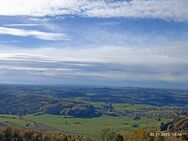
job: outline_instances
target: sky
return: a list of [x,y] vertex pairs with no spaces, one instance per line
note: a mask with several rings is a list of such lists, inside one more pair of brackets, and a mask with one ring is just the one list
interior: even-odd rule
[[47,84],[70,85],[116,86],[117,87],[128,87],[126,86],[139,87],[168,88],[188,89],[188,0],[26,0],[7,0],[5,1],[0,1],[0,83],[23,84]]

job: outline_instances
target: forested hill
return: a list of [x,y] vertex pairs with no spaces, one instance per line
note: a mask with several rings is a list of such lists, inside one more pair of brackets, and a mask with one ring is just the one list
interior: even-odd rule
[[56,99],[51,97],[35,95],[19,95],[21,94],[13,95],[9,95],[1,94],[0,97],[0,114],[13,114],[22,115],[40,113],[45,113],[57,115],[62,115],[66,116],[79,117],[86,118],[91,117],[95,117],[101,115],[96,111],[95,107],[90,104],[81,102],[77,102],[68,100]]
[[128,87],[122,88],[110,88],[83,87],[78,87],[74,86],[70,87],[66,86],[52,86],[54,85],[48,86],[26,85],[0,85],[0,94],[11,95],[19,94],[30,95],[34,95],[47,96],[54,97],[58,99],[65,99],[74,100],[80,99],[83,101],[95,102],[116,103],[121,103],[142,104],[146,104],[158,106],[169,106],[174,105],[179,106],[188,107],[188,90],[183,90],[163,89],[141,88],[132,87],[132,88]]

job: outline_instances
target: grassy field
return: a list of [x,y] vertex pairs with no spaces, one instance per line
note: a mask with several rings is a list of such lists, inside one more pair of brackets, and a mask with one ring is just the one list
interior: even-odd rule
[[[138,120],[134,120],[130,117],[126,116],[103,116],[95,118],[63,118],[65,117],[58,115],[54,115],[45,114],[41,115],[27,115],[21,118],[19,116],[9,115],[0,115],[0,123],[16,127],[26,127],[26,123],[30,123],[28,127],[31,127],[35,125],[34,123],[41,123],[57,129],[68,133],[72,133],[85,134],[93,135],[98,133],[102,131],[102,129],[110,128],[118,131],[125,130],[129,130],[130,131],[138,128],[151,127],[159,128],[160,127],[160,123],[166,120],[162,119],[161,118],[162,121],[158,121],[154,119],[143,117],[142,118]],[[121,112],[127,109],[128,110],[139,110],[143,109],[154,108],[155,107],[150,105],[136,104],[113,104],[114,109],[115,109],[120,112]],[[90,103],[97,107],[101,107],[104,103],[100,102],[94,102]]]
[[25,127],[25,121],[19,118],[18,116],[14,115],[0,115],[0,122],[1,124],[5,124],[10,126],[19,127]]
[[141,110],[145,109],[156,108],[155,106],[143,104],[127,104],[129,103],[124,104],[120,103],[120,104],[115,103],[117,104],[113,104],[113,105],[116,110],[121,112],[125,110]]
[[47,115],[34,116],[32,115],[28,115],[23,118],[26,120],[34,121],[46,124],[54,127],[66,132],[76,133],[85,134],[96,134],[102,130],[103,129],[109,128],[117,130],[132,130],[136,129],[132,126],[135,125],[136,125],[140,127],[158,127],[160,126],[160,122],[157,121],[152,119],[142,118],[139,120],[132,120],[131,118],[127,117],[120,116],[116,117],[108,116],[104,116],[96,118],[89,118],[91,119],[85,118],[87,119],[81,118],[65,118],[61,116]]
[[[27,115],[22,118],[19,117],[15,115],[0,115],[0,123],[3,123],[11,126],[20,127],[25,127],[27,122],[31,123],[29,127],[32,127],[33,123],[38,122],[36,123],[41,123],[55,128],[65,132],[71,133],[88,134],[90,135],[99,133],[100,132],[104,129],[109,128],[120,131],[121,130],[133,130],[137,128],[150,127],[155,127],[159,128],[161,121],[156,120],[143,117],[139,120],[134,120],[130,117],[126,116],[104,116],[93,118],[64,118],[63,116],[55,115],[44,114],[42,115]],[[149,105],[133,104],[113,104],[114,108],[118,111],[122,111],[127,109],[132,110],[139,110],[145,108],[151,108],[153,107]],[[96,107],[100,107],[104,103],[93,102],[92,104],[96,106]]]

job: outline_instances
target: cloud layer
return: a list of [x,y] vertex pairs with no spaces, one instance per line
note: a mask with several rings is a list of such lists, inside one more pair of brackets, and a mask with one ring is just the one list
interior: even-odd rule
[[34,16],[45,16],[68,15],[75,15],[91,17],[122,17],[145,18],[150,18],[171,19],[177,21],[188,21],[188,0],[123,0],[119,1],[111,0],[58,0],[39,0],[41,1],[33,0],[7,0],[0,2],[0,15],[7,16],[15,16],[19,15]]
[[106,46],[98,48],[78,48],[80,49],[72,48],[38,48],[34,49],[12,48],[1,48],[0,52],[0,76],[6,76],[10,75],[14,77],[20,76],[20,81],[23,77],[23,81],[30,81],[36,78],[40,80],[34,82],[40,82],[44,80],[51,82],[57,83],[57,84],[71,80],[72,82],[79,81],[78,83],[82,84],[81,80],[89,83],[91,79],[93,83],[104,82],[104,81],[111,82],[121,81],[124,82],[132,82],[130,81],[141,82],[143,83],[152,81],[157,82],[176,83],[180,82],[184,83],[184,84],[188,82],[188,60],[187,56],[188,50],[186,45],[187,43],[181,45],[183,46],[178,45],[178,47],[173,44],[175,46],[167,47],[147,48],[131,47]]
[[55,33],[43,32],[36,30],[27,30],[15,28],[3,27],[0,26],[0,35],[11,35],[16,36],[27,37],[29,36],[37,38],[37,39],[46,40],[56,41],[61,40],[69,40],[69,37],[66,35],[62,33]]

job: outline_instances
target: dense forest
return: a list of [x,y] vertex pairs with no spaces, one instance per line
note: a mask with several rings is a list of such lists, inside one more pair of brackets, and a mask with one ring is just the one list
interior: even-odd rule
[[0,95],[0,113],[3,114],[15,114],[22,115],[38,113],[45,113],[57,115],[62,115],[74,117],[79,117],[84,118],[91,117],[95,117],[100,115],[100,113],[96,111],[96,108],[92,105],[87,103],[71,101],[69,100],[56,99],[51,97],[36,95],[25,95],[21,94],[13,95],[7,95],[4,94]]
[[[48,132],[44,132],[36,130],[30,129],[19,129],[13,128],[7,127],[9,128],[1,128],[0,131],[0,140],[3,141],[92,141],[89,137],[81,135],[68,135],[60,133]],[[122,135],[118,134],[114,131],[113,132],[109,130],[104,130],[101,135],[102,136],[97,137],[97,140],[106,141],[123,141],[124,139]]]
[[77,135],[69,135],[53,133],[39,131],[31,129],[19,129],[13,128],[7,127],[9,128],[1,128],[0,131],[0,140],[3,141],[87,141],[89,140],[85,137]]

